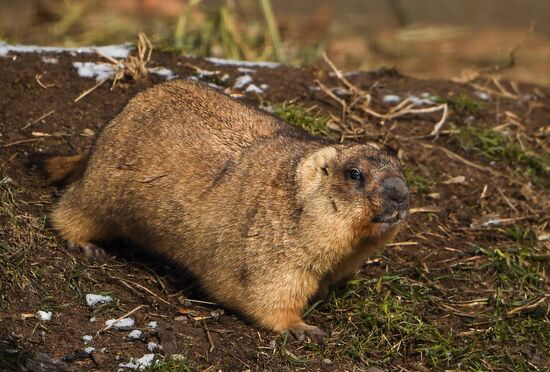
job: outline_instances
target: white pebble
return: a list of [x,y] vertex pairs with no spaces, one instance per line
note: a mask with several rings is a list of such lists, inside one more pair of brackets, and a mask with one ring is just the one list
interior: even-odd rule
[[151,322],[147,323],[147,326],[153,329],[155,329],[158,325],[157,321],[149,321]]
[[86,347],[84,350],[85,353],[90,354],[95,351],[95,348],[93,347]]
[[86,294],[86,302],[89,307],[91,307],[95,306],[99,304],[109,303],[113,301],[112,297],[108,296],[92,294]]
[[128,334],[127,338],[137,340],[143,338],[143,332],[140,330],[133,330]]
[[51,320],[52,316],[53,315],[51,311],[44,311],[40,310],[38,311],[37,312],[37,316],[41,319],[39,320],[47,321]]
[[91,317],[89,321],[92,322],[96,322],[97,318],[96,320],[96,317],[92,317],[92,319]]
[[130,329],[134,326],[135,322],[133,318],[124,318],[117,321],[116,319],[111,319],[106,321],[105,324],[109,327],[110,327],[121,330],[128,330]]
[[82,338],[85,344],[86,344],[92,341],[93,339],[94,338],[90,335],[84,335]]

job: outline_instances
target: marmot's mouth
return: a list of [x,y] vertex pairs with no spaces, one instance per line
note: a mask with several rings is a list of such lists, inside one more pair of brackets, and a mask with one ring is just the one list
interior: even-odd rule
[[395,210],[395,211],[389,214],[380,214],[375,216],[372,221],[376,223],[385,223],[391,225],[396,224],[400,222],[405,218],[407,214],[407,210]]

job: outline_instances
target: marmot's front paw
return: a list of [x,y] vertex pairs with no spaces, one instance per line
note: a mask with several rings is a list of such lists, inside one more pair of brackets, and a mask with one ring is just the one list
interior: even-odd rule
[[289,328],[288,332],[298,341],[302,341],[306,340],[311,341],[318,343],[322,342],[327,335],[328,334],[316,326],[309,325],[303,322],[296,325],[290,328]]
[[101,261],[103,260],[108,256],[104,249],[101,248],[92,243],[79,244],[69,241],[68,240],[67,245],[69,249],[79,249],[86,256],[94,260]]

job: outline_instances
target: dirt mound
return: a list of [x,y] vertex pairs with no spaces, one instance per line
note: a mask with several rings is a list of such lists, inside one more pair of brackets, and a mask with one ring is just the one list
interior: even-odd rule
[[[111,90],[110,67],[96,63],[106,59],[92,53],[50,51],[39,53],[22,50],[3,52],[0,68],[0,369],[17,369],[40,365],[65,370],[139,368],[155,358],[155,369],[172,370],[213,368],[228,370],[280,370],[303,369],[328,370],[366,370],[371,366],[389,369],[502,369],[525,370],[550,367],[549,276],[549,196],[550,93],[542,88],[485,78],[458,83],[414,80],[390,69],[341,75],[330,68],[305,68],[182,57],[170,54],[152,54],[149,77],[136,81],[122,78]],[[248,324],[191,290],[192,282],[165,261],[128,249],[130,242],[117,242],[108,248],[116,255],[103,263],[93,262],[67,248],[49,228],[47,214],[58,193],[25,164],[30,152],[69,154],[89,149],[101,127],[114,117],[134,94],[168,78],[197,78],[321,135],[328,135],[346,141],[370,141],[395,149],[405,165],[408,183],[413,191],[411,215],[405,228],[381,257],[371,259],[356,277],[332,294],[330,302],[313,304],[306,314],[331,334],[325,344],[299,343]],[[132,318],[130,326],[105,328],[107,319]],[[88,305],[89,294],[109,296],[101,304]],[[170,359],[162,354],[180,355]]]

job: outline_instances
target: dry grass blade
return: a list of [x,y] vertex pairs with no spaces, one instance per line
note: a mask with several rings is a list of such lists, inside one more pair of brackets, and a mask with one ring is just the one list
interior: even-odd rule
[[[111,90],[116,86],[117,82],[127,76],[131,79],[136,81],[146,78],[148,74],[147,65],[150,61],[153,48],[152,44],[148,38],[144,33],[139,33],[136,45],[137,51],[137,56],[129,55],[125,60],[118,60],[112,57],[106,55],[98,51],[96,53],[107,60],[114,72],[113,81],[111,85]],[[77,97],[74,101],[76,103],[96,89],[110,78],[107,78],[100,81]]]
[[416,105],[409,97],[397,105],[393,107],[386,113],[380,113],[371,108],[372,96],[368,93],[351,83],[339,69],[334,64],[324,52],[322,57],[330,67],[337,78],[342,84],[342,88],[352,96],[350,105],[343,99],[336,96],[331,89],[327,87],[319,81],[315,81],[321,91],[337,102],[342,106],[342,117],[340,126],[347,130],[345,123],[346,117],[357,104],[360,110],[367,114],[383,120],[391,120],[405,115],[414,114],[424,114],[442,111],[442,115],[439,121],[435,124],[433,129],[429,135],[437,137],[448,116],[448,105],[445,103],[423,108],[414,108]]

